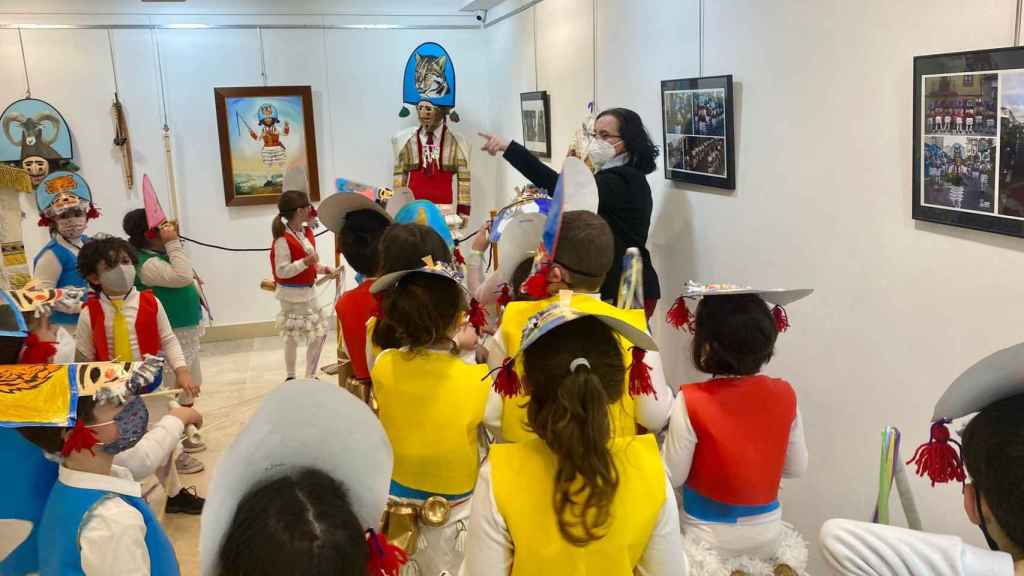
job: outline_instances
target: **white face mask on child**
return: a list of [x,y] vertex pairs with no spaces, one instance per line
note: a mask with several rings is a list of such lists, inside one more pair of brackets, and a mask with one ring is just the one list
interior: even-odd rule
[[136,273],[134,265],[130,264],[121,264],[99,274],[99,279],[104,292],[116,294],[125,294],[130,291],[134,284]]

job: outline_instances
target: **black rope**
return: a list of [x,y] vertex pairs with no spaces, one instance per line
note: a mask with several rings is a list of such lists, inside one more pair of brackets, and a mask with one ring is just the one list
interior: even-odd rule
[[[266,252],[270,251],[270,248],[232,248],[198,241],[179,234],[179,238],[188,242],[202,246],[215,249],[232,252]],[[319,237],[328,232],[330,230],[326,228],[320,232],[315,234],[315,237]]]

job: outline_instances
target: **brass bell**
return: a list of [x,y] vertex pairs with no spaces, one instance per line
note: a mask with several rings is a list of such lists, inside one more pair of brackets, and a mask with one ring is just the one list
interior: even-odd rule
[[421,505],[420,514],[420,520],[424,525],[432,527],[442,527],[447,523],[450,512],[450,504],[446,499],[439,496],[431,496]]

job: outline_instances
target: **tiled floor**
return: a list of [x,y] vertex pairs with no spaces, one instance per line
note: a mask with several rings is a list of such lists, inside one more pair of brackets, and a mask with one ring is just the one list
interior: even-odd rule
[[[206,465],[205,472],[180,477],[184,486],[195,485],[200,495],[205,497],[207,486],[222,453],[244,426],[265,395],[285,378],[283,346],[279,337],[209,343],[202,346],[203,392],[195,404],[204,417],[203,437],[208,447],[207,451],[194,455]],[[183,576],[195,576],[199,574],[199,516],[167,515],[164,519],[164,526],[174,545]],[[324,347],[320,364],[327,365],[335,361],[336,340],[332,334]],[[301,375],[304,369],[304,350],[300,347],[298,371]],[[334,378],[320,372],[319,379],[328,380]]]

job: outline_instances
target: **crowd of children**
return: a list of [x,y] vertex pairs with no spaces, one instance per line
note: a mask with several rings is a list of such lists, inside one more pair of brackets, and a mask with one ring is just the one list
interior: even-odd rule
[[[162,356],[167,382],[178,393],[176,406],[151,426],[149,400],[135,379],[91,385],[69,377],[60,390],[74,401],[65,425],[27,425],[22,413],[0,401],[0,421],[61,462],[55,472],[42,463],[48,494],[32,532],[39,574],[179,574],[174,549],[139,489],[139,481],[155,474],[169,495],[166,512],[202,513],[201,560],[203,575],[330,574],[389,576],[588,574],[783,576],[807,573],[805,540],[784,522],[778,495],[782,479],[802,476],[809,464],[797,394],[786,380],[763,374],[780,334],[790,327],[784,307],[809,295],[811,290],[772,290],[689,283],[668,312],[668,324],[692,332],[691,362],[710,379],[679,386],[668,383],[644,308],[602,301],[600,291],[613,264],[614,238],[602,216],[563,205],[559,192],[547,214],[521,214],[502,224],[500,266],[484,276],[489,225],[457,256],[431,203],[392,212],[357,194],[334,194],[321,204],[326,226],[337,235],[342,254],[360,280],[335,303],[347,368],[337,385],[315,380],[327,322],[314,288],[318,276],[335,272],[319,262],[313,230],[318,214],[304,191],[281,194],[270,256],[285,346],[286,382],[273,390],[221,459],[206,502],[180,485],[176,472],[189,470],[181,454],[202,449],[201,439],[181,445],[185,427],[202,425],[202,416],[190,405],[202,389],[198,353],[202,316],[194,274],[173,224],[151,227],[141,211],[128,212],[123,223],[131,242],[110,236],[83,241],[84,221],[61,227],[59,222],[80,217],[59,215],[47,259],[74,270],[91,292],[80,308],[74,333],[76,361],[146,362],[138,370],[154,369],[152,357]],[[826,522],[820,538],[828,563],[845,574],[1011,574],[1024,572],[1023,469],[1017,459],[1023,449],[1024,344],[986,359],[955,382],[936,409],[936,424],[918,462],[936,480],[965,478],[942,423],[981,411],[963,433],[967,516],[980,527],[994,551],[980,551],[951,538],[841,520]],[[36,322],[35,343],[54,340],[49,322],[65,319],[55,313]],[[0,435],[4,451],[33,454],[18,436]],[[307,344],[305,378],[295,379],[298,344]],[[49,286],[71,285],[77,280],[61,272]]]

